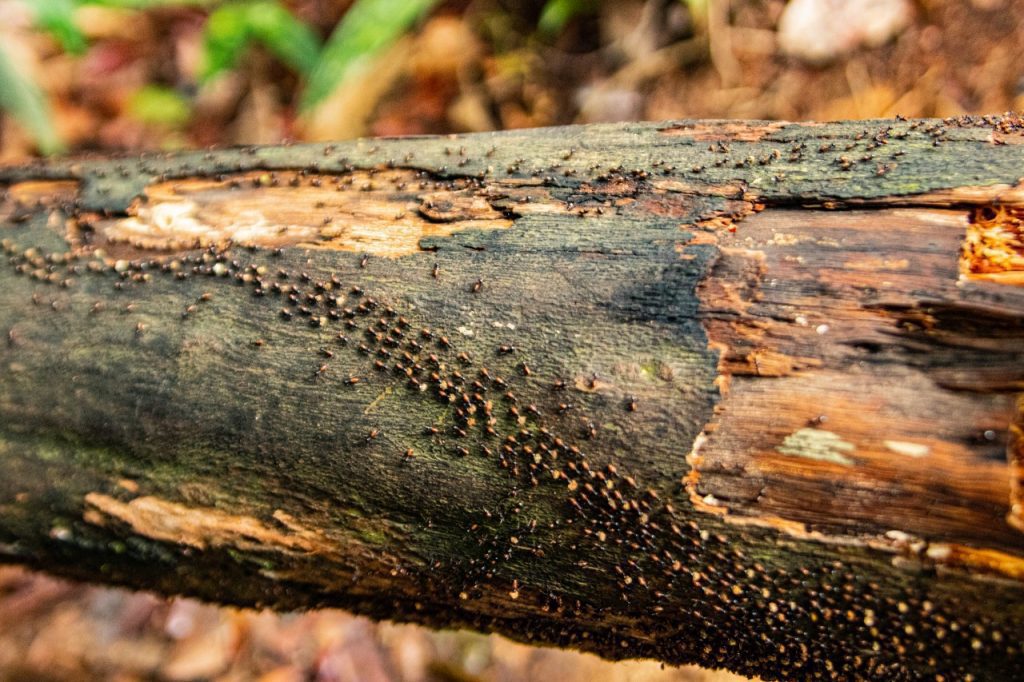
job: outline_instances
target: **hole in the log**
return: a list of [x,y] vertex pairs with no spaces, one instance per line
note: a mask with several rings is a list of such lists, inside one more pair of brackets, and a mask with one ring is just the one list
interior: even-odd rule
[[998,205],[986,205],[973,208],[969,216],[969,222],[961,250],[960,269],[962,274],[969,277],[991,280],[1009,284],[1024,285],[1024,206]]
[[883,351],[884,347],[880,342],[859,341],[851,344],[854,348],[870,354],[876,354]]

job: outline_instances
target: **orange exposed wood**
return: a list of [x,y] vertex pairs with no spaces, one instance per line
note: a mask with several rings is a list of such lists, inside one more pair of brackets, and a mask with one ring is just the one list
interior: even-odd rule
[[226,244],[266,247],[296,246],[362,252],[392,258],[417,252],[422,238],[447,236],[459,230],[507,228],[513,223],[491,202],[507,198],[510,191],[499,195],[480,191],[471,181],[455,179],[439,182],[407,169],[330,175],[287,171],[232,174],[221,179],[184,179],[151,185],[129,210],[129,217],[105,219],[97,216],[88,226],[95,232],[94,245],[113,255],[124,255],[127,249],[169,252]]
[[734,141],[757,142],[788,124],[782,122],[761,122],[753,125],[747,122],[731,121],[705,121],[675,125],[665,128],[661,132],[668,135],[688,137],[698,141],[723,142]]
[[975,208],[971,215],[961,254],[961,270],[967,275],[1005,284],[1024,285],[1024,207],[1000,205]]
[[[692,495],[737,517],[787,520],[829,534],[883,539],[891,528],[917,537],[945,537],[985,549],[1017,551],[1022,538],[1007,520],[1012,476],[998,454],[1007,444],[1005,427],[1014,411],[1014,397],[997,393],[1020,385],[1021,369],[1013,365],[960,371],[954,363],[919,371],[876,359],[892,350],[927,353],[928,343],[985,345],[990,352],[1012,352],[1023,339],[1016,320],[992,319],[993,330],[969,342],[951,325],[918,308],[920,299],[957,300],[961,293],[956,254],[969,227],[967,211],[932,209],[820,212],[770,209],[737,223],[735,232],[719,231],[722,255],[702,297],[710,340],[721,349],[720,369],[729,379],[706,441],[695,451],[696,474],[687,479]],[[960,561],[970,562],[970,553],[960,553]],[[968,390],[951,393],[951,384]]]

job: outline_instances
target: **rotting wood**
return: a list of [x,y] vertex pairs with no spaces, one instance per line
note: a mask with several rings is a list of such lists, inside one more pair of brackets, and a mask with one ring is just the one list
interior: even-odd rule
[[0,558],[75,577],[278,609],[335,605],[377,617],[501,632],[527,641],[576,647],[612,658],[639,656],[722,667],[771,679],[1012,679],[1024,676],[1024,543],[1021,494],[1024,343],[1022,121],[1007,117],[815,124],[708,122],[595,126],[444,138],[391,139],[104,159],[61,160],[1,169],[0,364]]

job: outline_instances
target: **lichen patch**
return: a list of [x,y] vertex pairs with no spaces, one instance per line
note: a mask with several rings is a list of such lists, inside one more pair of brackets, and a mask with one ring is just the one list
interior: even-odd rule
[[781,444],[775,450],[781,454],[800,457],[839,464],[846,466],[853,466],[856,462],[846,455],[856,450],[856,445],[842,439],[839,435],[827,430],[812,428],[802,428],[787,436]]

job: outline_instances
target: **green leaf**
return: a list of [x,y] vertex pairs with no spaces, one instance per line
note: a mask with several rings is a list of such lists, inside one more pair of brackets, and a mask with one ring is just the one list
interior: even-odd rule
[[311,29],[297,19],[284,7],[276,2],[258,2],[249,6],[248,21],[251,34],[287,65],[303,76],[308,76],[316,65],[320,52],[320,41]]
[[554,36],[561,32],[572,19],[579,15],[595,11],[596,7],[594,0],[548,0],[541,13],[538,23],[538,28],[541,33],[547,36]]
[[179,128],[187,124],[192,115],[192,108],[191,103],[174,89],[158,85],[146,85],[132,95],[128,103],[128,113],[135,119],[144,123],[164,126],[172,128]]
[[359,64],[390,46],[437,4],[439,0],[357,0],[347,12],[328,40],[315,67],[310,75],[301,103],[301,110],[309,111],[329,96]]
[[95,6],[112,8],[141,10],[161,6],[202,6],[211,5],[220,0],[23,0],[34,10],[36,26],[54,37],[66,52],[77,55],[83,54],[88,46],[88,41],[75,21],[75,10],[82,6]]
[[217,9],[210,14],[204,26],[202,63],[200,75],[201,81],[207,81],[222,72],[232,68],[248,44],[249,38],[249,30],[246,18],[247,8],[244,4],[228,4]]
[[35,13],[35,20],[36,26],[50,34],[58,41],[66,52],[73,54],[83,54],[87,48],[87,41],[75,22],[74,14],[78,3],[73,0],[36,0],[30,4]]
[[17,68],[4,48],[0,43],[0,108],[6,111],[27,130],[42,153],[51,154],[63,151],[64,146],[54,127],[48,105],[42,91]]
[[206,81],[235,65],[251,41],[255,40],[263,44],[287,65],[304,76],[309,74],[316,63],[320,52],[320,45],[316,35],[281,4],[273,0],[259,0],[255,2],[236,2],[223,5],[210,14],[204,29],[204,53],[201,80]]

